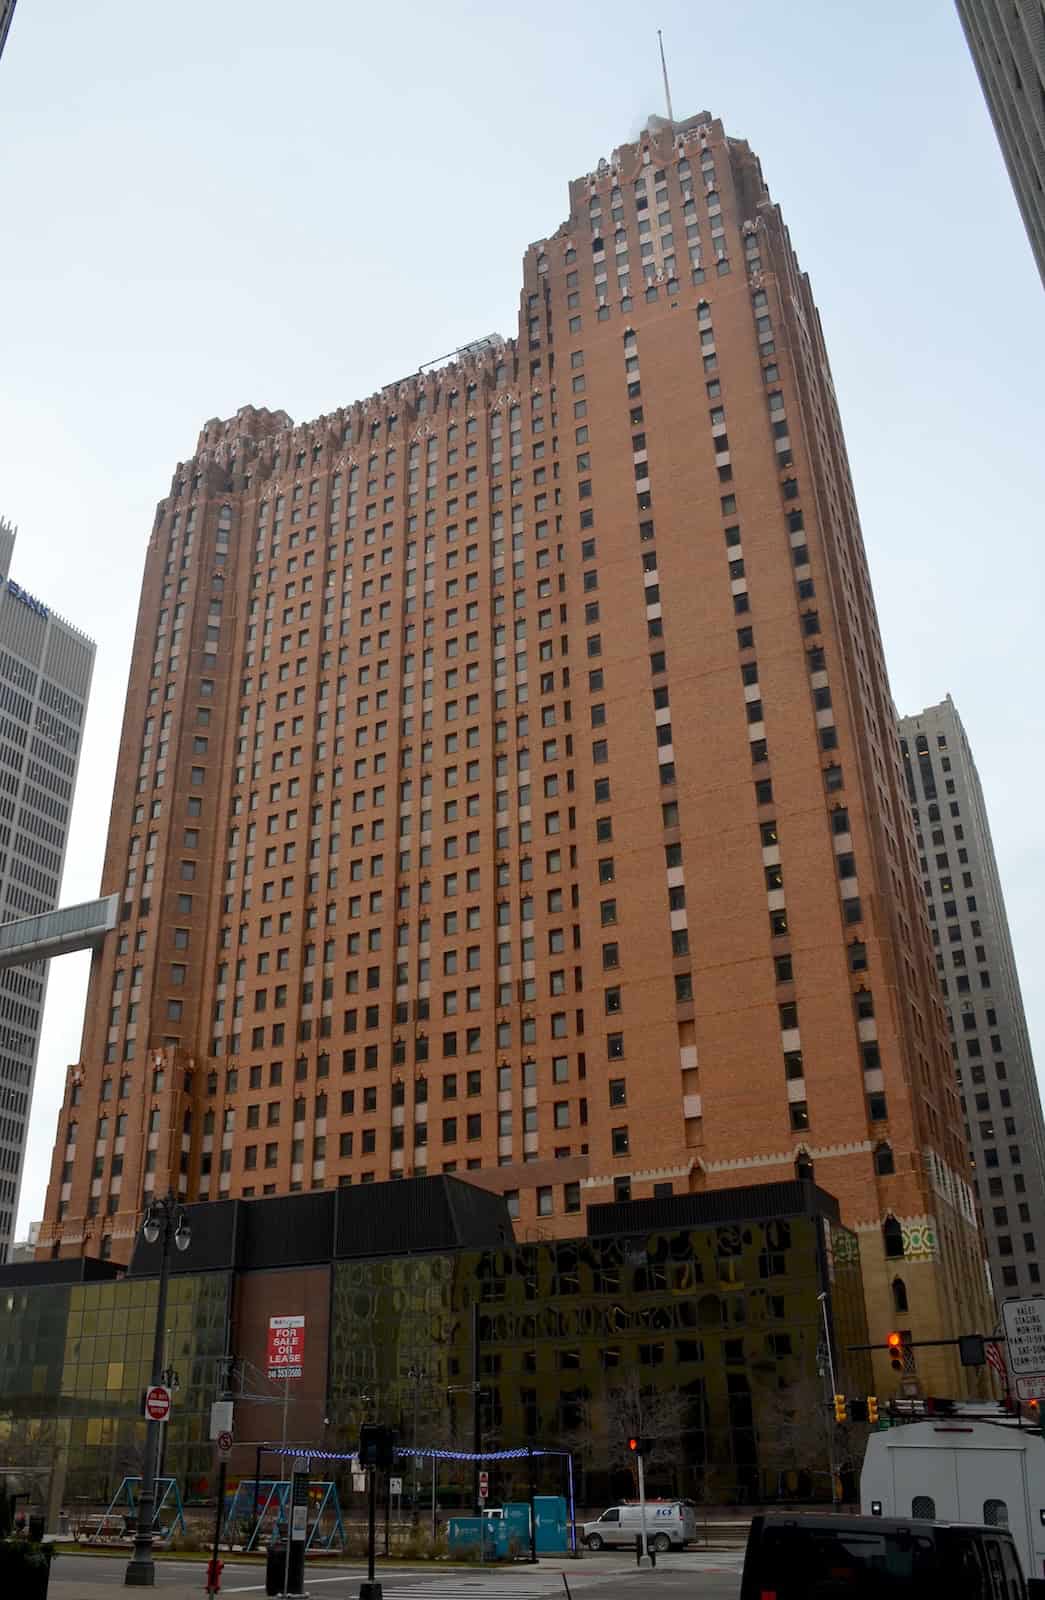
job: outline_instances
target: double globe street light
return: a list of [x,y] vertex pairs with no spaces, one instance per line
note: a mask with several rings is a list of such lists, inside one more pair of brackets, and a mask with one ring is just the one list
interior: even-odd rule
[[[150,1385],[154,1387],[162,1384],[165,1374],[164,1366],[168,1278],[172,1244],[180,1252],[187,1250],[191,1241],[191,1232],[186,1210],[170,1190],[167,1195],[151,1202],[146,1212],[141,1231],[147,1245],[161,1244],[161,1253]],[[155,1586],[155,1564],[153,1554],[153,1529],[155,1518],[156,1479],[162,1423],[151,1419],[147,1423],[145,1454],[133,1553],[125,1572],[124,1586]]]

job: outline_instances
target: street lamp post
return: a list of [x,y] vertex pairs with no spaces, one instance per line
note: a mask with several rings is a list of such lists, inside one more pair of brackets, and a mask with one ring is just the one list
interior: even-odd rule
[[[141,1230],[146,1244],[162,1244],[150,1383],[155,1386],[161,1383],[164,1375],[164,1340],[171,1243],[180,1251],[186,1250],[191,1240],[191,1232],[185,1210],[171,1191],[166,1196],[150,1203]],[[152,1547],[155,1510],[155,1484],[161,1423],[148,1420],[142,1481],[133,1554],[125,1569],[125,1586],[155,1586],[155,1566]]]

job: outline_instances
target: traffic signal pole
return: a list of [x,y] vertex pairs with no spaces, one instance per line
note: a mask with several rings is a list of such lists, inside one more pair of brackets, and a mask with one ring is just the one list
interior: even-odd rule
[[368,1600],[380,1600],[380,1589],[375,1582],[376,1505],[377,1475],[377,1466],[371,1466],[368,1470],[368,1543]]
[[647,1535],[645,1482],[644,1473],[644,1453],[640,1451],[637,1457],[639,1497],[640,1502],[641,1540],[640,1566],[649,1561],[649,1549]]
[[375,1580],[375,1564],[377,1477],[379,1470],[388,1474],[394,1464],[397,1442],[396,1430],[386,1425],[364,1423],[361,1428],[358,1455],[360,1463],[366,1468],[368,1475],[368,1579],[361,1584],[359,1600],[382,1600],[382,1584]]

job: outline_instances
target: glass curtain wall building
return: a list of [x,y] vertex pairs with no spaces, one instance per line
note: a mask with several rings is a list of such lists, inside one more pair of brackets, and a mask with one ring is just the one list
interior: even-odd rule
[[[472,1373],[478,1363],[481,1448],[567,1449],[573,1453],[578,1499],[591,1505],[632,1491],[625,1439],[639,1428],[657,1441],[649,1466],[650,1491],[731,1500],[830,1495],[827,1465],[828,1368],[820,1293],[824,1291],[838,1380],[857,1396],[872,1386],[867,1340],[857,1235],[841,1226],[834,1198],[803,1181],[591,1209],[588,1232],[571,1240],[515,1242],[502,1200],[452,1179],[433,1179],[328,1194],[190,1207],[192,1243],[172,1267],[167,1361],[179,1377],[165,1460],[189,1501],[213,1489],[208,1409],[229,1376],[237,1399],[233,1481],[257,1472],[256,1442],[281,1438],[284,1383],[267,1377],[271,1317],[301,1317],[301,1376],[286,1383],[287,1437],[307,1448],[352,1451],[364,1420],[392,1421],[403,1443],[472,1449]],[[140,1471],[145,1425],[140,1415],[155,1316],[155,1250],[139,1242],[128,1276],[100,1260],[46,1261],[0,1269],[0,1451],[12,1468],[37,1468],[52,1507],[107,1501],[125,1475]],[[437,1501],[444,1510],[470,1502],[471,1468],[441,1465]],[[525,1468],[494,1466],[494,1494],[524,1494]],[[539,1463],[540,1487],[557,1492],[563,1463],[550,1457]],[[351,1504],[351,1477],[344,1462],[332,1471]],[[261,1474],[279,1476],[279,1458],[267,1456]]]
[[[17,531],[0,518],[0,921],[6,922],[53,910],[58,904],[96,645],[8,575]],[[14,1228],[47,984],[48,964],[39,961],[0,970],[0,1260],[6,1259]]]

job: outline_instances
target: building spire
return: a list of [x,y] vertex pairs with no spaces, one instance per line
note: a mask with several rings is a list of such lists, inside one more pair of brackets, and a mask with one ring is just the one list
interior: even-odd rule
[[673,111],[665,56],[663,43],[662,30],[657,30],[667,109],[667,115],[669,122],[674,123]]

